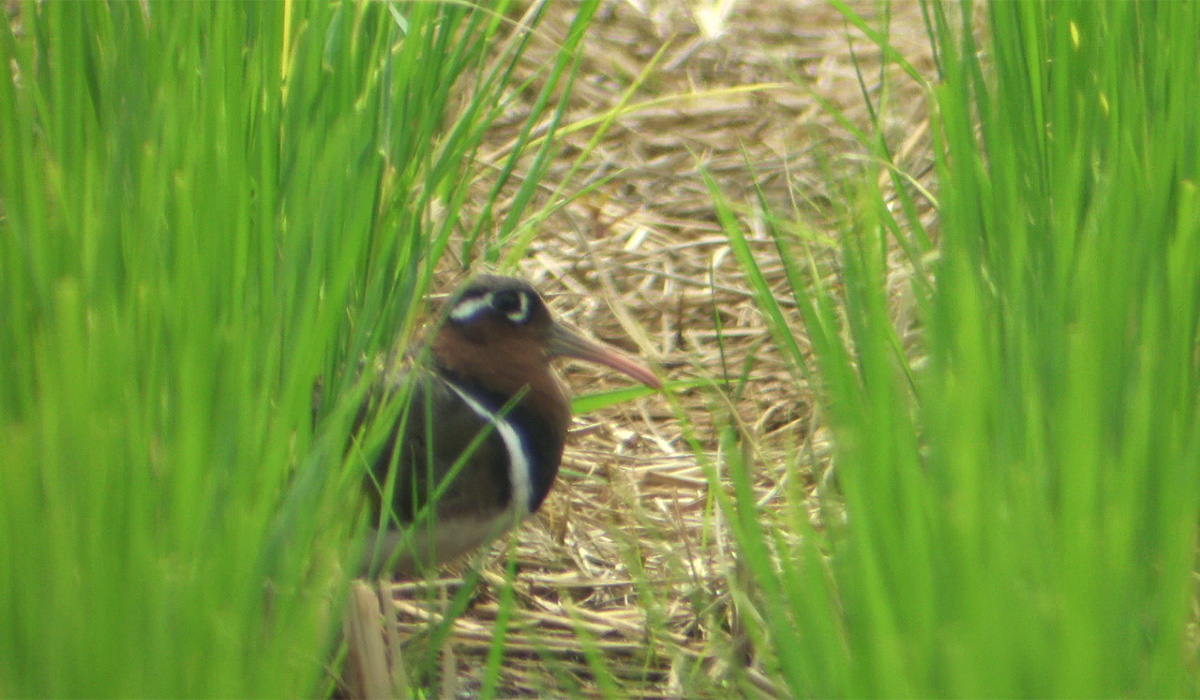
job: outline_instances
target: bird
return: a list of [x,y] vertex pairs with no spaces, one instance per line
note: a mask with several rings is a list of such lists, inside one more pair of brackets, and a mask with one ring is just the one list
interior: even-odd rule
[[513,277],[478,274],[459,287],[442,306],[423,353],[414,367],[383,374],[359,418],[383,405],[387,396],[400,393],[400,410],[378,453],[368,459],[365,482],[372,521],[362,569],[369,578],[388,574],[410,576],[452,560],[491,541],[539,509],[554,484],[562,460],[571,416],[568,394],[550,362],[558,358],[573,358],[609,367],[657,390],[662,385],[648,364],[604,343],[592,340],[554,318],[540,293],[527,281]]

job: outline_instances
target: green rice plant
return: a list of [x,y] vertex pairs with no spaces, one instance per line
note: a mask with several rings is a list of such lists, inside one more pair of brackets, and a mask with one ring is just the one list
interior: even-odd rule
[[[986,4],[933,2],[925,6],[939,73],[933,86],[938,226],[926,231],[914,214],[918,190],[893,161],[878,133],[865,142],[894,178],[895,216],[873,177],[851,192],[853,223],[843,232],[838,285],[826,286],[814,272],[820,261],[794,233],[797,224],[773,212],[765,215],[784,261],[814,357],[790,353],[818,387],[836,437],[836,502],[824,502],[822,527],[758,510],[749,483],[750,464],[729,450],[736,497],[724,500],[767,632],[763,650],[779,676],[797,696],[1183,696],[1200,691],[1195,624],[1197,523],[1200,512],[1200,206],[1196,184],[1200,168],[1200,10],[1192,3],[994,2]],[[906,251],[922,332],[917,347],[904,347],[890,316],[886,277],[892,247]],[[762,280],[732,205],[712,187],[719,214],[782,347],[797,331]],[[886,26],[871,34],[886,45]]]
[[[499,113],[540,4],[517,23],[504,2],[483,10],[463,3],[24,3],[13,20],[0,23],[0,463],[0,692],[10,696],[297,696],[317,694],[326,673],[352,560],[361,464],[344,454],[353,414],[369,376],[362,362],[408,334],[420,300],[478,174],[473,158],[487,128]],[[561,113],[561,100],[543,99],[529,123]],[[573,30],[558,62],[568,67],[583,32]],[[552,96],[569,70],[560,66],[543,89]],[[583,26],[594,4],[578,13]]]

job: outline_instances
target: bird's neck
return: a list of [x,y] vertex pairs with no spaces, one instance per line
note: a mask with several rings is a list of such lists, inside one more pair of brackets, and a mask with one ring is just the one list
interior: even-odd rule
[[445,332],[436,335],[431,346],[433,363],[439,373],[459,386],[482,393],[493,399],[502,399],[501,405],[515,399],[523,406],[541,415],[551,424],[559,427],[564,435],[570,420],[570,405],[562,384],[551,367],[541,347],[527,340],[517,339],[498,339],[486,344],[471,342],[464,337]]

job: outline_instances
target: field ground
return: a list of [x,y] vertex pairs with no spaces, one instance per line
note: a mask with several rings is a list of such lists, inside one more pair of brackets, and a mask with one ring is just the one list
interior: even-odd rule
[[[543,187],[549,192],[567,177],[605,115],[621,110],[566,190],[572,192],[604,180],[543,223],[519,269],[546,293],[555,312],[597,337],[649,356],[670,380],[700,379],[711,387],[682,391],[677,404],[721,469],[715,426],[733,416],[753,452],[761,507],[771,510],[799,489],[814,504],[830,455],[828,435],[811,395],[778,353],[717,221],[698,163],[702,163],[733,203],[749,205],[757,181],[771,207],[793,213],[810,228],[813,257],[831,260],[844,219],[845,195],[856,179],[885,172],[869,161],[850,127],[870,130],[865,94],[884,109],[885,136],[898,164],[926,185],[931,177],[926,90],[891,65],[881,77],[879,49],[823,0],[728,3],[729,14],[701,16],[682,0],[615,1],[604,2],[591,28],[561,151]],[[615,691],[630,696],[675,696],[717,690],[735,654],[748,654],[745,681],[775,695],[752,650],[742,647],[729,581],[736,579],[730,542],[713,512],[704,465],[697,463],[672,404],[657,396],[577,418],[558,487],[540,513],[516,534],[519,573],[498,688],[500,695]],[[478,688],[492,641],[504,573],[503,545],[495,547],[467,613],[455,622],[440,664],[443,698]],[[422,584],[397,584],[386,592],[395,602],[399,639],[417,646],[446,600]],[[890,43],[929,80],[933,65],[918,2],[900,2],[891,7]],[[569,3],[553,3],[527,62],[531,74],[570,19]],[[624,385],[622,378],[572,365],[563,372],[574,392],[588,392]],[[525,104],[518,98],[510,125],[497,128],[482,161],[497,164],[515,139]],[[770,238],[751,238],[771,282],[787,289]],[[908,335],[903,270],[897,265],[893,287],[897,324]],[[850,3],[873,29],[881,26],[876,2]],[[438,288],[452,287],[460,271],[449,255]],[[599,652],[613,677],[598,679],[586,658]],[[455,588],[458,579],[451,573],[432,587]]]

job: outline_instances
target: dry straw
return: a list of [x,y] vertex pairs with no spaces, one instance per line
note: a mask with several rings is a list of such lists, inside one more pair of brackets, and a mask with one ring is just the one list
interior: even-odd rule
[[[705,448],[717,453],[714,416],[733,417],[741,424],[755,454],[761,507],[777,507],[786,488],[815,493],[831,449],[811,399],[775,348],[718,223],[696,162],[703,163],[732,201],[751,201],[756,179],[771,205],[797,214],[813,226],[807,235],[816,259],[831,262],[842,220],[842,186],[872,168],[853,129],[869,129],[859,76],[879,80],[879,49],[824,3],[743,3],[726,15],[715,39],[704,36],[690,11],[680,3],[659,2],[637,10],[632,3],[610,2],[593,23],[565,125],[567,136],[543,188],[547,198],[585,153],[584,164],[563,192],[585,191],[540,223],[519,269],[547,294],[556,314],[602,339],[651,356],[670,378],[724,388],[725,400],[703,387],[678,393],[678,407]],[[675,408],[659,396],[577,418],[558,485],[540,514],[514,535],[518,574],[496,690],[501,696],[565,694],[654,697],[718,693],[735,665],[743,691],[776,697],[781,692],[759,672],[735,603],[736,578],[732,550],[708,495],[709,481],[686,441]],[[504,545],[496,546],[465,613],[453,622],[440,664],[442,696],[481,689],[504,585]],[[379,651],[390,647],[393,632],[414,645],[439,620],[459,580],[385,585],[396,618],[372,608]],[[914,81],[889,73],[889,141],[909,172],[929,173],[927,95]],[[891,43],[919,70],[933,71],[919,9],[914,2],[893,6]],[[524,68],[533,81],[554,37],[569,25],[569,6],[553,3]],[[619,387],[621,379],[574,365],[564,375],[576,393]],[[526,104],[515,101],[510,129],[495,129],[490,154],[498,163],[514,140]],[[787,304],[783,266],[767,258],[762,269]],[[901,323],[906,316],[897,254],[896,313]],[[749,242],[768,256],[775,245],[766,234]],[[787,465],[799,462],[802,483],[789,483]],[[873,2],[853,5],[869,21],[875,21]],[[611,123],[592,148],[597,125]],[[602,657],[605,672],[597,675],[593,654]],[[446,284],[458,273],[447,260]],[[878,82],[864,85],[878,99]]]

